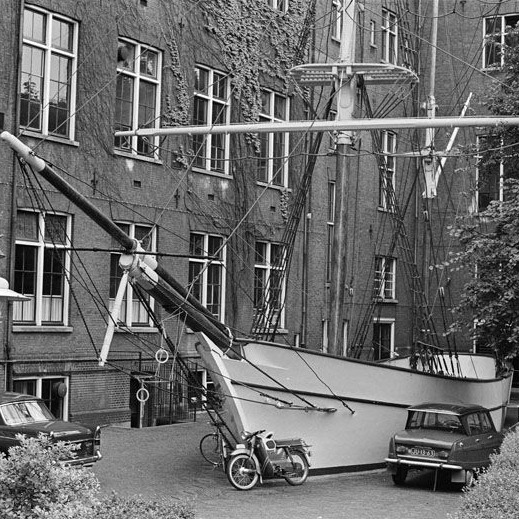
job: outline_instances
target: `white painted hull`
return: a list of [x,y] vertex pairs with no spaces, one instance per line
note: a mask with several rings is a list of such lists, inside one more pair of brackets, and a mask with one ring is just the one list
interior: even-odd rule
[[301,437],[312,446],[311,469],[319,473],[360,470],[384,466],[390,435],[404,427],[407,407],[421,402],[472,403],[479,404],[491,409],[495,425],[501,430],[510,393],[512,377],[495,378],[494,359],[484,356],[460,355],[462,378],[424,373],[407,369],[405,359],[393,360],[383,364],[366,362],[328,355],[303,349],[296,349],[273,343],[257,342],[243,344],[242,353],[246,360],[235,360],[228,357],[205,337],[198,348],[202,361],[224,397],[224,419],[237,436],[243,430],[251,431],[261,429],[273,431],[276,437]]

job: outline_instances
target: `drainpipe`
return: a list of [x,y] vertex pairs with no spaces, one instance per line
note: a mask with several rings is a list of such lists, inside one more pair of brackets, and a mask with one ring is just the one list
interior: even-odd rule
[[[11,203],[10,210],[9,243],[6,253],[6,262],[8,273],[8,281],[14,280],[14,259],[16,224],[17,201],[16,174],[18,163],[16,156],[13,153],[12,165],[11,184]],[[12,318],[12,301],[6,300],[7,309],[4,334],[5,390],[13,390],[13,367],[11,362]],[[22,30],[22,17],[25,5],[25,0],[16,3],[20,8],[16,14],[17,18],[16,25],[16,30],[18,35],[18,46],[16,66],[16,84],[13,91],[18,92],[18,86],[21,80],[21,66],[23,37]],[[19,101],[17,93],[15,99],[14,119],[11,125],[11,129],[15,135],[19,133]]]

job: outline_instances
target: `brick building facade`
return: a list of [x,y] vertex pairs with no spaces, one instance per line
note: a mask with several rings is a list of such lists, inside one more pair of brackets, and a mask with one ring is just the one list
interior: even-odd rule
[[[335,103],[326,108],[330,85],[310,91],[295,84],[286,74],[288,67],[306,62],[335,62],[339,57],[341,1],[276,0],[234,3],[151,0],[35,0],[6,3],[0,22],[0,109],[4,129],[15,135],[56,168],[78,190],[148,250],[165,254],[158,260],[238,337],[249,334],[261,308],[271,306],[270,320],[279,317],[277,339],[292,345],[327,350],[331,236],[336,159],[334,135],[324,134],[294,241],[289,278],[279,283],[274,259],[283,252],[284,232],[316,138],[315,133],[270,134],[266,137],[242,136],[114,137],[114,131],[145,127],[242,122],[254,117],[263,122],[334,117]],[[117,271],[118,245],[49,184],[20,167],[8,146],[0,148],[0,250],[0,274],[9,279],[12,288],[31,297],[28,303],[11,302],[3,308],[0,323],[2,346],[0,387],[41,394],[62,417],[99,423],[122,422],[145,425],[146,406],[136,399],[136,391],[144,386],[155,396],[154,407],[191,406],[192,388],[178,388],[172,358],[163,365],[154,360],[165,341],[130,287],[105,367],[97,362],[121,273]],[[402,207],[406,241],[419,269],[427,274],[424,288],[435,307],[440,305],[435,294],[449,292],[455,298],[461,284],[430,269],[449,253],[441,225],[445,210],[468,211],[473,203],[474,167],[454,176],[460,159],[449,159],[438,186],[439,196],[425,204],[420,196],[425,184],[416,158],[404,156],[424,145],[414,132],[359,133],[349,164],[347,285],[345,289],[343,354],[361,350],[372,358],[409,353],[417,322],[416,294],[405,285],[404,245],[395,246],[395,222],[387,218],[392,209],[380,175],[390,175]],[[375,63],[386,62],[413,68],[422,80],[416,89],[397,85],[357,94],[357,117],[418,116],[428,93],[430,2],[360,1],[357,14],[357,61]],[[458,115],[469,91],[483,92],[491,78],[482,56],[485,16],[491,16],[476,2],[445,1],[439,18],[437,80],[438,115]],[[158,308],[158,316],[182,357],[196,364],[195,334],[184,328],[178,316]],[[422,231],[441,239],[442,256],[431,256]],[[474,142],[476,132],[467,130],[459,137],[462,143]],[[448,135],[438,131],[436,149],[446,146]],[[56,397],[56,384],[66,384],[67,396]],[[203,368],[193,365],[201,382],[207,381]],[[457,347],[468,349],[472,344],[460,338]],[[519,12],[509,1],[502,9]]]

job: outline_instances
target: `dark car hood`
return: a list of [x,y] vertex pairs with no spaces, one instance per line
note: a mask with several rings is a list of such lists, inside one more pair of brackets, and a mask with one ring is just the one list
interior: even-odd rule
[[445,431],[430,429],[426,430],[420,429],[410,429],[395,433],[394,438],[396,443],[418,445],[432,445],[443,448],[449,448],[457,441],[467,438],[466,435],[457,431]]
[[29,436],[36,436],[40,433],[50,434],[51,432],[56,439],[64,441],[81,437],[90,436],[93,434],[92,430],[87,427],[77,423],[71,422],[66,422],[59,420],[50,420],[52,421],[38,422],[16,426],[19,433]]

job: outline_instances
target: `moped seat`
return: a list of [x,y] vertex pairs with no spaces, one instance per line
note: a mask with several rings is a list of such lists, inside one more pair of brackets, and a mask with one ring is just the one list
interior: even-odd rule
[[298,439],[292,438],[294,439],[275,439],[276,446],[279,448],[300,446],[301,447],[305,445],[304,441],[302,439]]

